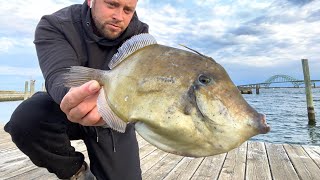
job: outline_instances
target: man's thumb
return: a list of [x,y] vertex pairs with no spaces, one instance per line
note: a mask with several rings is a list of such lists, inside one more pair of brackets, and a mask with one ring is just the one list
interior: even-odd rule
[[100,88],[100,84],[96,81],[94,80],[90,82],[89,87],[89,91],[93,93],[98,91]]

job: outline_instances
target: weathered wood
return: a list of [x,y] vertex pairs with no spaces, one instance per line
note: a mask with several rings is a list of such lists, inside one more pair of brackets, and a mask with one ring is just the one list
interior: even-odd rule
[[226,156],[226,153],[222,154],[205,158],[200,165],[191,179],[204,180],[208,180],[217,179],[219,175],[223,164]]
[[256,85],[256,94],[260,94],[260,85]]
[[269,166],[268,161],[266,150],[263,142],[248,142],[247,162],[246,179],[249,180],[270,180],[272,179]]
[[[8,143],[8,142],[11,143],[10,140],[11,142],[11,137],[9,136],[4,136],[2,137],[1,137],[0,141],[0,145],[1,147],[1,144]],[[1,149],[2,148],[0,148],[0,149]]]
[[227,154],[219,179],[224,180],[233,180],[244,179],[245,177],[246,162],[247,150],[247,142],[244,142],[240,147],[233,150],[227,153]]
[[1,150],[0,148],[0,152],[7,151],[11,149],[17,149],[15,145],[16,144],[10,143],[12,142],[8,142],[6,143],[2,143],[0,146]]
[[156,147],[150,144],[147,144],[147,145],[140,147],[140,149],[139,154],[141,159],[148,155],[157,149]]
[[24,93],[16,92],[18,93],[12,94],[0,94],[0,102],[12,101],[16,101],[23,100],[24,98]]
[[2,156],[2,152],[3,153],[11,151],[18,149],[16,146],[13,146],[13,147],[2,149],[0,149],[0,158]]
[[146,172],[142,174],[142,179],[147,180],[153,180],[162,179],[166,176],[167,176],[170,171],[176,166],[183,157],[172,154],[169,154],[162,159],[155,165],[147,171]]
[[298,180],[299,178],[293,166],[290,161],[290,160],[283,147],[283,145],[276,144],[266,143],[266,146],[268,157],[271,170],[273,179],[278,180],[288,179],[293,180]]
[[[149,145],[149,143],[143,139],[142,139],[138,141],[138,144],[140,148],[146,146],[144,145]],[[136,137],[141,137],[139,135]]]
[[56,180],[60,178],[57,178],[55,174],[49,172],[44,168],[35,168],[28,171],[22,173],[15,176],[14,176],[7,178],[4,179],[8,180],[27,180],[35,179],[52,180]]
[[24,96],[24,100],[26,100],[28,98],[29,94],[29,88],[28,81],[25,81],[25,87]]
[[307,122],[311,125],[314,125],[316,120],[315,119],[315,114],[313,102],[312,91],[311,83],[310,79],[310,75],[308,61],[307,59],[302,59],[302,64],[304,76],[305,89],[306,95],[307,105],[307,109],[309,122]]
[[300,146],[297,146],[285,144],[284,147],[287,152],[288,155],[300,179],[319,179],[320,177],[320,169],[310,157],[306,151]]
[[[152,179],[156,180],[161,179],[170,180],[183,179],[193,179],[200,180],[204,179],[231,180],[248,180],[273,179],[277,180],[288,179],[292,180],[299,179],[304,180],[315,179],[319,179],[320,175],[320,146],[315,146],[285,145],[250,141],[243,144],[239,147],[227,153],[205,158],[191,158],[178,156],[170,154],[158,149],[144,140],[137,134],[140,151],[140,162],[143,180]],[[53,174],[48,172],[46,169],[35,166],[26,155],[25,155],[12,143],[9,135],[3,131],[3,127],[0,125],[0,135],[1,139],[0,150],[0,179],[20,180],[29,179],[36,179],[57,180],[58,178]],[[82,140],[70,142],[75,149],[85,155],[85,159],[90,165],[87,150]]]
[[0,162],[0,177],[7,178],[17,176],[20,174],[22,174],[31,170],[37,168],[30,160],[29,158],[22,153],[17,149],[18,150],[15,150],[5,154],[2,158]]
[[147,171],[151,168],[162,159],[166,156],[168,155],[168,154],[161,150],[158,149],[154,151],[147,156],[141,159],[140,161],[140,165],[142,172],[142,174]]
[[318,166],[319,168],[320,166],[320,147],[318,146],[302,146],[304,149],[312,159]]
[[35,81],[37,80],[30,80],[30,98],[35,92]]
[[190,179],[193,175],[194,173],[197,169],[204,159],[205,158],[190,158],[186,157],[182,159],[176,166],[164,179],[165,180],[183,180]]

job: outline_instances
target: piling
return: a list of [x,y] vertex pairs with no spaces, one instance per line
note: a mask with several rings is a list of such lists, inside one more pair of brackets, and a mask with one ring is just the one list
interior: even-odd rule
[[305,88],[306,93],[307,107],[309,123],[309,125],[314,125],[316,121],[315,118],[315,113],[313,103],[312,90],[310,78],[309,68],[308,64],[308,60],[306,59],[302,59],[302,64],[304,76]]
[[34,94],[35,90],[35,80],[30,80],[30,97]]
[[260,85],[256,85],[256,94],[260,94]]
[[24,100],[26,100],[29,96],[29,88],[28,81],[25,81],[25,87],[24,96]]

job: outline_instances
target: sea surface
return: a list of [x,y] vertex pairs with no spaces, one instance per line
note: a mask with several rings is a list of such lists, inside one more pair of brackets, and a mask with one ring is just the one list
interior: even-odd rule
[[[313,92],[314,105],[316,114],[317,124],[313,126],[308,125],[307,107],[305,89],[303,88],[272,88],[268,89],[260,89],[260,95],[255,94],[243,95],[250,105],[255,108],[259,112],[265,114],[267,118],[267,122],[271,127],[271,131],[267,134],[259,135],[252,138],[251,140],[255,140],[274,143],[302,144],[307,145],[315,145],[320,146],[320,88],[316,88],[312,90]],[[14,110],[22,101],[16,101],[14,102],[0,102],[0,124],[4,124],[9,120],[11,115]]]
[[[308,124],[308,117],[306,97],[304,88],[288,88],[284,89],[274,88],[268,89],[260,89],[260,95],[253,94],[243,95],[249,104],[253,107],[259,112],[265,114],[267,118],[267,123],[271,126],[271,130],[268,134],[264,134],[253,137],[252,140],[257,140],[266,142],[277,143],[299,144],[310,145],[320,145],[320,89],[316,88],[312,89],[313,100],[316,116],[317,124],[312,126]],[[255,90],[252,92],[255,93]]]
[[16,108],[22,101],[11,101],[7,102],[0,102],[0,125],[5,125],[5,123],[9,121],[11,116],[11,115]]

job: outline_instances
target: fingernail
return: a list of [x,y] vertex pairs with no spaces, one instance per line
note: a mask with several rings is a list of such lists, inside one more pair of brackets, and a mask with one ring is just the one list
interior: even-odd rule
[[96,81],[92,82],[89,86],[89,89],[92,93],[93,92],[97,91],[100,87],[99,83]]

